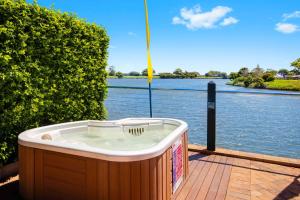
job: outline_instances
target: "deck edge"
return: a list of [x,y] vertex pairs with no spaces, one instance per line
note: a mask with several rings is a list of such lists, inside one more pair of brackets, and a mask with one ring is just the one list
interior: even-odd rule
[[279,157],[261,154],[246,152],[232,150],[220,148],[216,148],[216,151],[211,151],[207,150],[205,146],[198,145],[192,144],[188,144],[189,151],[197,152],[201,152],[202,154],[211,155],[217,155],[229,157],[244,159],[262,162],[267,163],[280,165],[289,167],[300,168],[300,160],[298,159],[287,158],[283,157]]

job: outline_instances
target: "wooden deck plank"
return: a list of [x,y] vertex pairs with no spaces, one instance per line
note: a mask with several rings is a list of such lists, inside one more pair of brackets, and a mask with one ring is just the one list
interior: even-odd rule
[[204,181],[206,176],[210,169],[213,164],[212,162],[215,160],[216,156],[212,155],[213,156],[209,156],[208,161],[205,163],[203,168],[197,177],[196,184],[193,185],[190,190],[186,198],[184,199],[188,199],[191,200],[195,199]]
[[250,181],[251,175],[250,177],[251,172],[250,165],[251,165],[249,160],[240,159],[235,157],[233,167],[231,173],[230,182],[228,188],[226,199],[232,199],[232,197],[237,198],[243,199],[247,200],[251,198],[251,193],[250,188],[251,182]]
[[[205,199],[208,200],[214,200],[217,194],[221,181],[223,173],[225,168],[225,164],[227,159],[226,157],[221,157],[217,170],[213,179],[210,187]],[[199,193],[198,194],[199,196]]]
[[[199,158],[199,156],[196,155],[200,155],[198,153],[194,152],[189,152],[189,173],[186,180],[187,180],[188,180],[191,175],[192,173],[193,175],[193,171],[196,167],[198,163],[199,163],[197,159],[201,158],[202,156],[203,158],[202,154]],[[176,199],[177,197],[181,192],[181,191],[184,186],[186,182],[186,181],[177,189],[177,190],[173,195],[173,199]]]
[[232,158],[227,158],[226,163],[224,167],[224,171],[221,179],[220,186],[219,186],[217,194],[215,199],[220,200],[222,200],[226,198],[227,190],[229,183],[231,174],[232,166],[234,159]]
[[179,192],[177,196],[174,197],[177,199],[185,199],[189,192],[191,187],[195,184],[195,182],[197,179],[198,175],[201,171],[204,165],[205,165],[205,161],[209,158],[208,157],[204,157],[202,160],[202,162],[200,162],[194,159],[195,167],[191,168],[190,166],[190,173],[188,177],[183,186]]
[[221,161],[222,157],[217,155],[210,169],[205,178],[201,188],[198,192],[197,196],[196,197],[197,200],[203,200],[205,199],[208,192],[210,188],[216,174],[217,170],[217,169],[219,166],[219,162]]
[[[298,179],[300,173],[298,169],[282,166],[272,164],[268,164],[252,161],[251,164],[252,173],[251,174],[251,199],[262,199],[266,198],[271,199],[300,199],[299,192],[300,187],[300,183]],[[298,170],[298,174],[296,173]]]

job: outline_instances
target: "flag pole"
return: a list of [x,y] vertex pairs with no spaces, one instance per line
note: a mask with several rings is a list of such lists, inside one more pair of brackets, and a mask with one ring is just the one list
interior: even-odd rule
[[152,117],[152,90],[151,86],[153,75],[153,71],[151,58],[150,49],[150,30],[148,17],[148,13],[147,0],[144,0],[145,16],[146,30],[146,34],[147,52],[147,70],[148,74],[149,92],[149,98],[150,114],[151,119]]
[[152,91],[150,90],[152,90],[151,86],[151,82],[149,82],[149,98],[150,112],[150,118],[152,118]]

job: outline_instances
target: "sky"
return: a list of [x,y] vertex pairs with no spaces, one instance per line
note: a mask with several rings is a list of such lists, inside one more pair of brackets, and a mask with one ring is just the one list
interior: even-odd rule
[[[197,71],[203,74],[210,70],[229,72],[236,71],[242,67],[254,68],[258,64],[265,69],[269,68],[276,69],[284,68],[291,69],[290,63],[300,57],[300,0],[148,0],[149,18],[151,34],[151,48],[152,62],[156,72],[170,72],[179,67],[188,71]],[[110,43],[108,64],[115,66],[116,70],[124,72],[141,71],[146,67],[146,52],[145,25],[143,0],[87,0],[83,1],[49,0],[38,0],[38,5],[49,7],[53,5],[55,9],[73,13],[89,22],[95,23],[104,27],[110,37]]]

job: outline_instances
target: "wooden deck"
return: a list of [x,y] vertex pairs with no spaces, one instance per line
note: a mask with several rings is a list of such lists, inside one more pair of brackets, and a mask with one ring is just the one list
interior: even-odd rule
[[[229,200],[244,200],[248,199],[259,200],[270,200],[274,199],[279,200],[296,199],[300,199],[300,168],[271,164],[259,161],[230,157],[222,155],[207,155],[203,153],[195,152],[189,152],[190,166],[190,172],[187,181],[175,192],[174,199],[178,200],[185,199],[189,200],[198,199],[213,199],[220,200],[224,199]],[[18,178],[14,176],[11,180],[0,183],[0,199],[19,199],[17,192],[18,190]]]
[[250,160],[216,155],[206,155],[194,152],[190,152],[190,171],[189,176],[183,187],[176,191],[174,199],[179,200],[185,199],[189,200],[200,199],[212,200],[213,199],[220,200],[224,199],[229,200],[265,200],[263,199],[270,200],[274,199],[279,200],[296,199],[300,199],[300,169],[296,168]]

